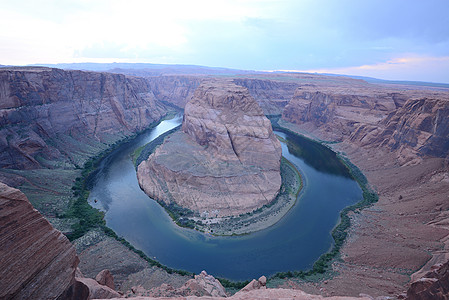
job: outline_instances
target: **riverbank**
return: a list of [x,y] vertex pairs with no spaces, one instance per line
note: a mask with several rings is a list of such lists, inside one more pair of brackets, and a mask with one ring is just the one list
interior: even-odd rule
[[[314,269],[309,272],[301,272],[299,273],[295,271],[289,267],[287,265],[287,268],[282,270],[287,270],[291,269],[293,271],[291,272],[283,272],[281,273],[285,273],[286,276],[282,275],[284,274],[278,274],[280,275],[276,277],[279,278],[291,277],[290,276],[290,274],[294,275],[295,277],[298,273],[299,277],[301,275],[309,275],[312,273],[321,273],[326,270],[327,270],[327,267],[322,263],[326,263],[325,264],[329,261],[329,255],[324,256],[324,260],[321,260],[319,264],[317,262],[316,267],[314,265]],[[311,147],[313,148],[307,148],[303,149],[302,153],[307,155],[305,157],[310,159],[309,155],[308,157],[307,154],[309,152],[315,152],[320,150],[315,148]],[[127,151],[126,153],[121,155],[123,156],[122,160],[125,161],[125,160],[131,163],[129,160],[130,160],[130,154],[129,155]],[[286,138],[287,141],[289,141],[289,144],[297,142],[295,138],[289,137],[291,138]],[[289,172],[290,174],[294,174],[294,172],[292,172],[292,169],[287,167],[288,168],[284,168],[284,170],[290,170],[286,172]],[[123,169],[121,166],[120,169],[117,174],[117,175],[122,174],[120,170],[124,170]],[[131,173],[134,173],[134,167],[131,167]],[[330,174],[334,174],[334,171],[336,171],[332,169],[331,171],[330,169]],[[142,251],[138,251],[135,253],[140,252],[138,253],[140,256]],[[281,214],[278,214],[279,219],[282,217]],[[153,254],[156,255],[159,259],[160,255],[158,254]],[[176,271],[171,269],[170,272],[176,272]],[[257,222],[249,221],[252,223],[256,223]],[[135,150],[130,150],[131,152],[131,153]],[[328,233],[332,228],[329,228],[329,229]],[[296,176],[290,176],[293,178]],[[119,198],[122,198],[122,196],[119,196]],[[301,218],[301,220],[304,220],[304,218]],[[304,228],[304,226],[301,226],[301,228]],[[273,230],[277,230],[275,227]],[[101,195],[99,194],[94,197]],[[242,228],[245,230],[246,230],[246,228]],[[126,237],[127,237],[127,235],[123,235]],[[269,275],[269,273],[265,273],[268,275]],[[254,216],[257,217],[261,217],[259,216]],[[124,244],[125,245],[128,247],[128,245]],[[289,150],[291,150],[290,148],[289,146]],[[285,210],[288,211],[288,209]],[[252,217],[251,214],[250,217]],[[315,225],[318,226],[318,225],[319,224]]]
[[[308,278],[291,277],[286,281],[272,282],[276,287],[295,288],[311,293],[317,293],[327,296],[342,295],[354,296],[364,293],[374,296],[389,295],[393,297],[404,292],[409,281],[417,278],[416,271],[425,272],[434,264],[446,261],[449,253],[447,240],[449,235],[447,225],[447,191],[449,187],[448,163],[440,158],[426,158],[414,165],[404,166],[399,165],[396,155],[384,148],[359,147],[344,141],[340,143],[326,144],[343,159],[347,158],[362,171],[380,199],[369,207],[348,212],[347,220],[350,224],[347,230],[347,236],[339,251],[339,259],[332,262],[326,272],[333,275],[312,281]],[[279,124],[293,131],[314,138],[300,126],[283,121]]]
[[234,217],[218,218],[205,218],[193,217],[189,218],[196,224],[196,229],[209,234],[219,236],[243,235],[262,230],[272,226],[282,219],[297,202],[304,184],[300,173],[294,165],[282,156],[281,163],[281,171],[282,185],[279,193],[275,199],[269,204],[249,213]]

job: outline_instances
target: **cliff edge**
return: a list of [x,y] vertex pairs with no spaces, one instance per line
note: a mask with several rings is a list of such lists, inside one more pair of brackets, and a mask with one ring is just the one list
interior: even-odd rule
[[200,213],[205,217],[236,215],[252,211],[272,201],[278,193],[281,185],[280,167],[281,147],[272,130],[270,121],[266,118],[257,103],[249,94],[248,90],[229,81],[211,80],[202,83],[186,106],[182,129],[168,138],[148,159],[139,165],[137,174],[141,188],[151,197],[167,204],[173,203]]

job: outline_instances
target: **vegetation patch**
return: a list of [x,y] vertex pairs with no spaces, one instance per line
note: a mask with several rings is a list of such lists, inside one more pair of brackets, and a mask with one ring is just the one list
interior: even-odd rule
[[[103,151],[87,161],[81,171],[81,175],[75,179],[75,183],[72,187],[73,194],[75,198],[66,213],[60,216],[62,218],[74,218],[80,220],[72,226],[72,231],[66,235],[72,241],[81,237],[90,230],[96,228],[100,228],[104,233],[120,242],[129,249],[137,254],[143,259],[147,261],[151,266],[155,266],[160,268],[171,274],[175,273],[184,276],[193,276],[193,273],[184,270],[172,269],[149,257],[142,251],[137,249],[123,238],[118,236],[111,228],[107,227],[104,218],[104,212],[92,207],[88,202],[89,193],[91,186],[91,180],[96,169],[104,158],[115,150],[120,146],[134,139],[140,134],[152,129],[160,123],[162,119],[153,123],[145,130],[123,139],[113,144],[110,148]],[[177,212],[181,216],[188,212]],[[180,129],[178,127],[174,129]]]

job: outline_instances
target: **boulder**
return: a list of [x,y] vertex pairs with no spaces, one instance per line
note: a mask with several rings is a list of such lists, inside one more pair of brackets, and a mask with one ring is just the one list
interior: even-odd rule
[[108,269],[103,269],[105,270],[100,271],[96,277],[95,279],[99,284],[108,286],[110,288],[114,290],[115,290],[115,286],[113,277],[111,273]]

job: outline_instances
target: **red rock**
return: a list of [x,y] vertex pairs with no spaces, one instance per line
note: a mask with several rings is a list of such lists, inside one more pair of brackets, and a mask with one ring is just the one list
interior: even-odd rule
[[[99,284],[96,280],[89,278],[76,278],[77,283],[76,291],[74,295],[73,300],[77,299],[77,297],[85,297],[86,291],[86,286],[88,291],[88,297],[83,299],[108,299],[112,298],[121,297],[119,293],[107,286]],[[78,289],[82,291],[82,293],[79,292]]]
[[186,106],[182,128],[183,132],[178,132],[172,135],[145,161],[138,166],[138,177],[140,186],[150,197],[168,204],[172,202],[210,217],[234,215],[250,212],[272,201],[278,193],[281,185],[280,169],[281,147],[272,130],[271,125],[256,102],[249,94],[247,90],[228,81],[207,81],[196,90],[195,95]]
[[75,272],[79,261],[74,248],[65,236],[60,232],[52,227],[48,221],[37,211],[31,205],[23,193],[0,182],[0,299],[55,299],[67,292],[74,283]]
[[115,290],[114,280],[112,275],[110,271],[107,269],[106,269],[99,272],[95,279],[99,284],[108,286],[110,288],[114,290]]
[[410,287],[407,291],[407,300],[445,300],[449,299],[449,261],[436,268],[432,267],[432,270],[426,274],[423,278],[417,280],[411,283]]
[[25,67],[27,68],[0,68],[0,166],[18,169],[27,169],[41,167],[41,163],[34,158],[38,155],[50,160],[60,159],[77,151],[81,152],[85,151],[84,147],[79,145],[79,141],[111,143],[122,137],[144,129],[163,115],[165,108],[153,96],[148,81],[142,78],[130,77],[118,74],[76,71],[76,70],[67,71],[58,69]]

